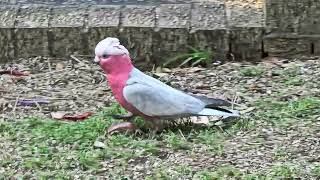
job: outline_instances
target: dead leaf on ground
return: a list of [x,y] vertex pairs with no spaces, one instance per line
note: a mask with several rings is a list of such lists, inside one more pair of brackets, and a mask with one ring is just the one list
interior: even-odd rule
[[64,64],[59,62],[56,64],[56,68],[54,68],[58,71],[59,70],[63,70],[64,68]]

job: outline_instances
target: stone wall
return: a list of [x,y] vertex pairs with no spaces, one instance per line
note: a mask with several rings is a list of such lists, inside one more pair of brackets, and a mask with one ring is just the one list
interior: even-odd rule
[[215,52],[219,60],[227,60],[227,54],[233,54],[236,60],[258,60],[265,55],[289,56],[300,54],[319,54],[319,17],[320,1],[316,0],[301,1],[297,0],[95,0],[85,1],[63,0],[0,0],[0,61],[10,60],[14,58],[40,55],[45,56],[56,56],[60,57],[78,54],[93,55],[93,50],[97,42],[106,37],[111,36],[118,37],[130,51],[137,64],[161,64],[169,57],[175,54],[188,51],[188,46],[198,47]]
[[264,37],[264,49],[269,55],[274,56],[283,56],[316,55],[320,55],[320,0],[268,0],[266,2],[267,7],[266,12],[267,21],[266,19],[266,34]]

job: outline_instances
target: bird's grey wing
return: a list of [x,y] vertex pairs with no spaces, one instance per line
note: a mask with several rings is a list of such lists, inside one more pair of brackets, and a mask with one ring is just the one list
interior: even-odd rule
[[160,117],[173,116],[182,116],[186,115],[195,114],[201,111],[204,107],[204,103],[198,100],[193,97],[178,91],[168,88],[160,86],[156,87],[151,84],[143,83],[138,81],[134,82],[130,81],[132,82],[126,86],[123,91],[124,97],[126,100],[141,112],[149,116],[156,116]]

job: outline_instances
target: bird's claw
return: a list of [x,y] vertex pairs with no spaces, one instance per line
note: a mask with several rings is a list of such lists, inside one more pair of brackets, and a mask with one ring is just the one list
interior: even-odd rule
[[131,122],[124,122],[120,123],[114,124],[109,127],[107,131],[109,135],[110,134],[111,135],[115,133],[119,133],[121,132],[138,134],[143,134],[143,133],[140,129],[136,128],[136,126]]

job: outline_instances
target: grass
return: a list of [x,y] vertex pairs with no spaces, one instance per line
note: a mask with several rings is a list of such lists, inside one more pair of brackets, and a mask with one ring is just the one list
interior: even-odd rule
[[320,113],[319,107],[320,105],[320,99],[316,98],[310,98],[302,98],[297,100],[285,101],[276,101],[272,99],[266,99],[256,102],[255,105],[261,109],[257,114],[259,118],[271,123],[276,126],[289,126],[302,120],[305,121],[307,120],[314,121],[314,116]]
[[269,170],[268,175],[274,178],[279,178],[288,179],[297,178],[299,177],[298,172],[298,168],[293,165],[283,164],[279,165],[275,165]]
[[[76,123],[70,123],[32,117],[23,120],[11,121],[0,121],[0,179],[11,177],[23,179],[29,179],[33,177],[40,179],[53,179],[96,178],[100,176],[110,179],[133,179],[135,173],[143,174],[143,179],[247,179],[292,179],[303,174],[303,166],[291,163],[293,150],[281,144],[261,153],[270,153],[272,160],[269,165],[260,168],[244,169],[236,165],[242,164],[232,159],[234,154],[230,154],[230,142],[234,140],[238,144],[236,139],[240,139],[244,136],[248,137],[254,143],[237,149],[245,154],[254,151],[260,151],[267,138],[259,134],[263,128],[280,129],[284,134],[300,123],[311,122],[310,129],[315,129],[316,118],[320,113],[320,97],[312,96],[308,97],[302,96],[295,99],[282,100],[278,97],[280,93],[286,93],[284,87],[291,87],[301,86],[300,81],[301,77],[298,69],[277,71],[279,79],[279,94],[260,98],[250,103],[255,109],[252,115],[243,117],[237,121],[221,129],[210,126],[199,128],[174,128],[155,135],[148,134],[138,135],[120,134],[109,136],[105,132],[109,126],[117,121],[106,115],[126,112],[116,104],[107,108],[85,121]],[[246,67],[238,72],[238,76],[253,77],[260,77],[266,75],[266,69],[259,67]],[[320,177],[320,166],[316,164],[312,166],[308,177]],[[135,122],[143,126],[142,120],[138,118]],[[222,162],[221,159],[229,157],[228,161]],[[94,146],[98,141],[102,146]],[[205,162],[211,158],[212,162]]]
[[320,165],[317,165],[313,167],[311,171],[312,175],[316,177],[320,177]]
[[[241,121],[229,128],[230,135],[214,128],[205,128],[201,130],[194,130],[189,132],[173,131],[167,131],[157,136],[138,136],[121,134],[113,136],[106,136],[106,128],[116,121],[104,115],[113,112],[119,112],[123,111],[117,106],[113,106],[86,121],[75,123],[68,123],[56,121],[48,119],[28,118],[23,121],[11,122],[1,122],[0,129],[3,133],[1,138],[16,144],[18,148],[17,151],[23,158],[21,162],[17,163],[17,159],[7,156],[1,161],[1,166],[7,168],[15,164],[18,168],[33,172],[38,176],[43,178],[50,177],[69,177],[70,173],[79,169],[84,172],[97,173],[103,168],[103,162],[107,162],[111,160],[118,160],[118,165],[120,169],[126,167],[130,159],[134,159],[138,157],[147,157],[151,159],[156,159],[163,150],[175,152],[187,152],[192,153],[198,145],[205,147],[207,153],[213,155],[222,156],[225,152],[224,143],[239,131],[252,129],[255,126],[246,127],[246,123]],[[257,116],[277,126],[288,123],[295,122],[295,118],[300,118],[311,119],[311,117],[319,112],[320,101],[313,98],[306,98],[287,102],[275,101],[267,99],[256,102],[256,106],[264,109],[256,113]],[[261,177],[258,175],[246,174],[239,170],[229,167],[222,167],[213,171],[206,170],[193,174],[201,179],[218,179],[222,177],[231,177],[243,179],[257,179],[252,177]],[[273,177],[282,177],[289,178],[293,177],[297,174],[296,169],[289,166],[274,166],[269,171],[269,175]],[[154,177],[161,179],[170,179],[165,167],[159,167],[153,170]],[[193,173],[190,167],[181,165],[175,168],[176,173],[182,175],[189,175]],[[280,160],[287,157],[285,150],[280,147],[274,154]],[[105,148],[98,148],[93,146],[95,141],[98,141],[105,144]],[[319,174],[319,168],[314,167],[313,174]],[[6,172],[9,177],[11,172]],[[109,175],[113,177],[114,173]]]
[[[178,131],[170,131],[160,134],[156,137],[147,135],[145,136],[138,136],[121,134],[112,136],[106,136],[106,128],[116,121],[104,115],[113,112],[121,112],[120,106],[114,106],[85,121],[77,123],[68,123],[47,119],[29,118],[22,121],[12,122],[2,122],[0,128],[3,133],[1,138],[7,141],[15,143],[17,153],[23,157],[22,162],[16,163],[17,159],[7,156],[1,163],[1,167],[8,168],[15,164],[20,169],[34,172],[37,176],[46,177],[67,177],[69,172],[78,169],[85,172],[97,173],[103,166],[103,162],[116,159],[122,162],[119,166],[126,166],[129,160],[139,157],[149,157],[154,158],[158,157],[161,150],[166,149],[173,152],[180,151],[192,151],[195,144],[202,144],[208,147],[208,152],[213,152],[223,151],[222,142],[224,135],[220,132],[213,128],[209,128],[202,131],[198,131],[190,132],[189,136],[185,136]],[[105,144],[105,148],[97,148],[93,146],[95,141],[98,141]],[[162,173],[161,168],[153,172],[158,176],[166,176]],[[188,171],[188,169],[180,168],[180,171]],[[6,172],[9,177],[10,173]]]

